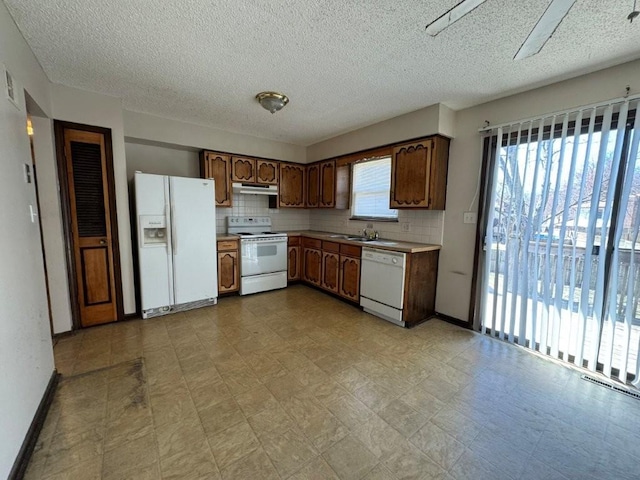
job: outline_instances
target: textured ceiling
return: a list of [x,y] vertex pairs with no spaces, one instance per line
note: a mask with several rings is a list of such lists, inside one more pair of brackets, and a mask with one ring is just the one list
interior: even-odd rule
[[[457,109],[640,57],[640,20],[631,24],[625,19],[633,4],[631,0],[579,0],[539,55],[516,63],[512,58],[550,1],[490,0],[434,38],[425,33],[424,27],[460,0],[370,0],[357,2],[341,0],[46,0],[4,0],[17,24],[52,82],[119,97],[127,109],[306,146],[330,137],[439,102]],[[259,106],[253,96],[263,90],[277,90],[290,96],[290,104],[274,116]]]

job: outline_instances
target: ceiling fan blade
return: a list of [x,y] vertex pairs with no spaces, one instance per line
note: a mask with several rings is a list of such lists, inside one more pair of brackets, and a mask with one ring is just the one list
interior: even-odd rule
[[514,60],[520,60],[537,54],[551,37],[559,25],[572,7],[576,0],[553,0],[549,5],[514,57]]
[[463,0],[432,22],[426,26],[426,32],[430,35],[435,37],[439,33],[473,10],[486,1],[487,0]]

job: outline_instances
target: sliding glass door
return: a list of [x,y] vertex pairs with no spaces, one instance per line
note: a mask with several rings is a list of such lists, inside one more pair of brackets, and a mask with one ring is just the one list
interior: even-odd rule
[[483,209],[484,239],[478,276],[481,294],[478,314],[483,332],[593,370],[601,370],[608,376],[615,374],[626,380],[628,372],[636,377],[640,326],[640,272],[635,252],[640,220],[640,167],[638,156],[639,121],[636,117],[638,101],[633,101],[565,113],[499,128],[488,141],[494,141],[488,161],[486,192]]

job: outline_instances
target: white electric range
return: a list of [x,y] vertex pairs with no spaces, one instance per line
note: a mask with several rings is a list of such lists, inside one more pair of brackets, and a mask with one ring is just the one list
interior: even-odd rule
[[240,265],[240,295],[244,295],[287,287],[287,233],[271,232],[271,217],[254,217],[228,216],[227,221],[227,233],[238,235],[240,239],[241,260]]

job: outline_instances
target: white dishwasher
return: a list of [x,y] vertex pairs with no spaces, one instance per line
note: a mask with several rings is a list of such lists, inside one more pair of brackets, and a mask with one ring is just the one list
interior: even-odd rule
[[404,327],[403,315],[406,257],[406,253],[363,247],[361,259],[361,279],[360,306],[367,312]]

